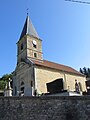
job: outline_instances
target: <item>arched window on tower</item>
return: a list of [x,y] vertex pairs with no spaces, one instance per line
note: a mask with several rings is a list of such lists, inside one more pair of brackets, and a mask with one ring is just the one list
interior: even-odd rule
[[37,53],[34,53],[34,57],[37,58]]

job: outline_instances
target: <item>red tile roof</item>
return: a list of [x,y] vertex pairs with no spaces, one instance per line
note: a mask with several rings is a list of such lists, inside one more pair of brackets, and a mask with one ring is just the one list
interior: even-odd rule
[[63,72],[66,72],[79,75],[81,76],[85,76],[84,75],[72,68],[71,67],[60,64],[52,62],[45,60],[40,61],[36,60],[33,60],[34,64],[41,66],[46,67],[53,69],[59,70]]

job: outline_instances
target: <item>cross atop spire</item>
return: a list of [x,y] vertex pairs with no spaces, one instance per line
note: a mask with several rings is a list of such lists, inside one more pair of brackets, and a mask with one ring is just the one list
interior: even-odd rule
[[39,37],[30,19],[28,15],[28,8],[27,11],[27,15],[25,23],[21,34],[20,39],[23,37],[25,36],[23,35],[29,35],[34,37],[39,38]]
[[27,15],[28,17],[28,13],[29,9],[27,7]]

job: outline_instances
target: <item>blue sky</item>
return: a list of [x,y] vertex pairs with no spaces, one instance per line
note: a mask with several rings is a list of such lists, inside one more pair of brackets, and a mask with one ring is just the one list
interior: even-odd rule
[[81,68],[86,67],[90,67],[90,5],[85,4],[81,4],[69,2],[65,2],[64,0],[7,0],[9,1],[4,0],[0,0],[0,77],[6,73],[10,73],[15,70],[17,58],[17,48],[16,44],[19,39],[22,30],[26,17],[27,13],[26,9],[29,8],[29,15],[32,21],[32,22],[36,29],[40,37],[43,41],[43,47],[44,59],[62,64],[73,67],[77,70],[79,70],[80,66]]

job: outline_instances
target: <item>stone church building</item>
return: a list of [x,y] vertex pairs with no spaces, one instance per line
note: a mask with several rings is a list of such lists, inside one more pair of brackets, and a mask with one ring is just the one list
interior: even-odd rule
[[76,87],[75,86],[76,82],[79,83],[79,90],[82,92],[86,91],[86,87],[85,82],[86,81],[85,76],[80,73],[74,69],[70,67],[60,64],[49,61],[43,59],[42,42],[42,41],[38,35],[28,15],[27,15],[25,23],[19,40],[17,43],[17,65],[15,70],[13,73],[13,95],[16,96],[20,95],[23,96],[33,96],[37,94],[51,93],[56,92],[60,92],[66,90],[72,91],[76,91]]

